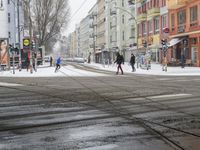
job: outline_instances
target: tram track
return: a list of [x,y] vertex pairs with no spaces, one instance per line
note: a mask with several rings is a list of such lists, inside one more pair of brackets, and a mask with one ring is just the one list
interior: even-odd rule
[[[110,114],[113,114],[113,116],[121,117],[128,120],[134,122],[132,123],[137,124],[143,127],[152,134],[153,134],[160,137],[161,139],[171,145],[177,149],[186,150],[186,149],[175,141],[174,141],[155,129],[153,128],[149,125],[148,124],[159,126],[178,132],[199,138],[200,136],[196,134],[179,129],[175,128],[165,125],[152,121],[143,119],[142,118],[134,117],[134,114],[133,114],[129,112],[124,108],[122,108],[112,102],[114,100],[109,97],[104,96],[100,94],[93,89],[89,87],[83,83],[77,80],[76,78],[66,75],[68,77],[74,81],[78,83],[90,91],[94,94],[94,92],[96,96],[108,104],[107,108],[98,107],[98,106],[91,103],[83,103],[79,101],[75,100],[63,99],[63,97],[55,96],[54,96],[50,94],[43,93],[36,91],[25,90],[19,89],[16,87],[6,87],[9,88],[17,90],[33,92],[33,93],[42,95],[54,98],[58,98],[59,99],[78,103],[87,107],[94,108],[98,110],[104,111]],[[152,103],[152,102],[160,105],[160,103],[155,102],[148,98],[141,95],[136,95],[137,98],[143,98]],[[125,91],[131,94],[133,94],[131,91],[121,88],[117,86],[121,90]],[[47,126],[51,124],[43,124],[45,125],[31,126],[29,126],[30,128],[42,126]],[[184,113],[182,114],[187,115],[191,116],[191,115],[184,112],[178,111],[178,113]],[[102,80],[94,78],[96,79],[94,80],[99,80],[99,82],[103,82],[108,85],[108,83],[106,83]],[[116,88],[116,86],[112,85],[109,84],[109,86]],[[121,100],[122,103],[126,102],[126,101],[119,99],[117,100]],[[128,102],[127,105],[130,105],[130,102]],[[37,85],[37,86],[42,87],[44,86],[41,86]],[[175,112],[177,111],[173,110],[171,110]],[[67,122],[62,122],[65,123],[69,123]],[[15,130],[17,129],[13,129],[11,130]],[[161,104],[162,106],[164,105],[162,104]],[[160,109],[163,110],[163,108]],[[168,108],[169,110],[171,109],[169,108]],[[59,121],[58,124],[60,124]],[[54,124],[52,124],[52,125],[56,125]],[[21,128],[16,128],[19,129]]]

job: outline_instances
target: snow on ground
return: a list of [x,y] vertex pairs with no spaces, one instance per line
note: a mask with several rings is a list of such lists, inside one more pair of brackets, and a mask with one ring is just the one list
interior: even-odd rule
[[32,75],[30,72],[30,69],[28,72],[26,69],[22,69],[22,71],[16,70],[14,75],[13,73],[13,70],[7,71],[1,71],[0,73],[0,77],[56,77],[73,76],[105,76],[104,74],[95,73],[82,70],[76,69],[74,67],[70,66],[61,66],[61,69],[57,72],[55,74],[55,67],[51,67],[43,66],[38,68],[37,67],[37,72],[33,71]]
[[[21,70],[23,71],[16,70],[14,75],[12,70],[8,71],[0,71],[0,77],[53,77],[76,76],[80,77],[91,76],[107,76],[104,74],[96,73],[83,70],[77,69],[69,65],[65,66],[62,66],[60,70],[56,73],[53,71],[55,71],[55,67],[50,67],[43,65],[45,66],[40,66],[37,70],[37,72],[33,72],[32,75],[29,70],[27,73],[26,69]],[[141,74],[146,75],[156,75],[175,76],[200,76],[200,67],[189,67],[181,68],[180,66],[176,67],[168,67],[168,68],[167,72],[162,71],[162,66],[159,64],[151,64],[151,69],[149,70],[139,68],[137,69],[136,67],[136,72],[131,72],[131,67],[128,63],[124,63],[126,64],[122,65],[123,69],[125,74],[128,73],[136,74],[141,75]],[[113,74],[115,74],[117,66],[116,65],[116,64],[109,65],[105,65],[93,63],[89,64],[85,63],[84,65],[99,69],[113,71]]]
[[[200,67],[190,67],[186,66],[185,68],[181,68],[180,66],[174,67],[167,67],[167,72],[163,71],[162,70],[162,66],[159,64],[151,64],[151,69],[147,70],[145,69],[137,68],[137,64],[136,66],[135,64],[136,72],[132,72],[131,65],[130,67],[129,63],[125,63],[122,67],[125,73],[141,74],[148,75],[158,75],[175,76],[200,76]],[[114,71],[116,72],[117,68],[117,65],[115,64],[109,65],[105,65],[92,63],[90,64],[84,64],[91,67],[94,67],[100,69]]]

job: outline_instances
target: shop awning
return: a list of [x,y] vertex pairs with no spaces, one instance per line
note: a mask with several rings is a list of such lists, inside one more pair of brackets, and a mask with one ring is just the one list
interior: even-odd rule
[[173,46],[177,44],[183,40],[182,38],[173,38],[173,39],[169,41],[169,46],[168,44],[169,47]]

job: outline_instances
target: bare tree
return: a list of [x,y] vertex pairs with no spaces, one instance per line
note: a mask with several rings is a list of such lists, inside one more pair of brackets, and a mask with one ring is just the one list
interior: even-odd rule
[[56,36],[60,34],[63,29],[67,27],[70,13],[70,9],[69,7],[68,0],[33,0],[32,3],[32,8],[31,8],[33,15],[34,25],[36,29],[37,34],[39,35],[39,45],[45,45],[49,42],[53,40],[50,39],[55,39]]

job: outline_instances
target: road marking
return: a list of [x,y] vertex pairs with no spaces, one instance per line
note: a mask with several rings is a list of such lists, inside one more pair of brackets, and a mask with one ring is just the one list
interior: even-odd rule
[[169,97],[167,98],[172,97],[178,97],[187,96],[191,96],[193,94],[173,94],[169,95],[162,95],[149,97],[147,97],[152,99],[159,98],[164,98]]
[[13,87],[20,86],[24,86],[21,84],[9,83],[4,82],[0,82],[0,86],[8,86]]

